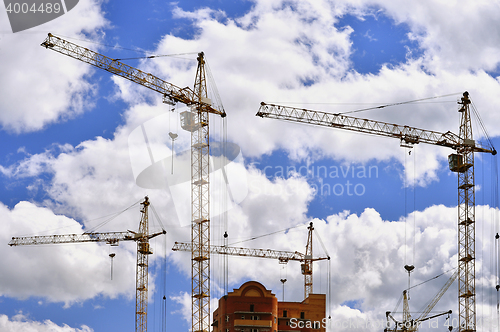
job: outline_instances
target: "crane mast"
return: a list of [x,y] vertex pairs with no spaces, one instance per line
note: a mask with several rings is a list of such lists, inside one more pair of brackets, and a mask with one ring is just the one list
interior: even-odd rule
[[155,237],[167,233],[165,231],[149,234],[148,207],[150,203],[147,196],[142,203],[141,216],[138,232],[129,231],[123,232],[90,233],[58,235],[23,237],[13,237],[9,243],[10,246],[33,245],[58,244],[73,243],[96,242],[104,242],[109,245],[116,246],[122,241],[137,241],[137,246],[136,286],[136,323],[135,332],[147,332],[147,314],[148,292],[148,255],[152,254],[149,243],[149,240]]
[[[210,255],[207,250],[210,246],[210,217],[209,154],[209,115],[200,107],[196,107],[192,113],[195,117],[194,128],[190,128],[191,134],[191,203],[192,223],[191,232],[192,250],[191,255],[192,269],[192,332],[210,332]],[[206,82],[204,52],[198,54],[198,65],[194,87],[195,94],[199,106],[203,100],[208,100]]]
[[137,245],[137,255],[136,278],[136,317],[135,322],[136,326],[135,330],[138,332],[147,332],[147,316],[148,294],[148,256],[152,254],[152,251],[150,250],[148,234],[149,234],[148,209],[150,204],[147,196],[142,203],[143,207],[141,211],[141,220],[139,225]]
[[312,243],[312,233],[314,229],[312,221],[308,228],[309,232],[308,233],[308,237],[306,246],[306,250],[303,262],[301,265],[302,274],[304,275],[304,298],[307,298],[313,290],[313,263],[312,254],[313,250]]
[[459,112],[461,113],[460,136],[464,142],[457,150],[459,162],[452,170],[458,173],[458,239],[459,247],[458,254],[459,274],[458,278],[459,300],[459,325],[460,331],[468,332],[476,330],[476,313],[475,270],[475,190],[474,167],[474,144],[469,106],[471,102],[468,96],[468,93],[464,93],[461,99]]
[[474,152],[490,153],[496,156],[496,150],[492,147],[483,147],[473,140],[472,129],[469,105],[470,105],[469,92],[464,92],[460,102],[461,123],[458,136],[450,131],[443,133],[406,126],[336,114],[271,104],[261,103],[257,116],[335,128],[400,139],[401,145],[409,147],[419,143],[424,143],[448,147],[456,150],[456,154],[451,154],[448,159],[450,170],[458,173],[458,232],[459,326],[459,332],[472,332],[476,330],[475,275],[475,196],[474,173]]

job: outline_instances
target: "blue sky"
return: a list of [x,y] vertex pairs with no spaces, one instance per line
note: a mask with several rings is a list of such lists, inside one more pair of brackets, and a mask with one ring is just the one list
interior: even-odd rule
[[[500,101],[498,6],[484,2],[461,7],[433,0],[403,5],[389,1],[339,1],[295,0],[145,2],[82,0],[71,12],[43,25],[13,35],[4,9],[0,7],[0,140],[0,222],[2,226],[0,253],[5,269],[0,275],[0,331],[49,330],[87,331],[134,330],[135,247],[131,243],[115,248],[95,244],[12,248],[6,245],[12,236],[80,232],[98,225],[102,217],[122,210],[148,195],[168,232],[166,258],[164,239],[153,240],[154,254],[151,258],[150,331],[161,331],[162,297],[166,295],[167,331],[190,329],[190,255],[169,250],[175,241],[188,242],[189,231],[182,219],[189,206],[189,193],[183,186],[148,187],[136,179],[149,166],[134,136],[141,124],[149,131],[155,159],[171,161],[172,152],[168,132],[176,132],[173,175],[186,175],[181,153],[189,148],[189,135],[177,126],[184,105],[175,105],[173,113],[153,92],[39,46],[49,32],[114,58],[189,53],[181,56],[125,62],[182,87],[194,85],[197,52],[204,51],[226,112],[228,139],[242,150],[228,167],[229,181],[235,197],[229,208],[227,226],[217,211],[223,208],[224,186],[215,173],[212,179],[212,243],[220,244],[225,230],[234,246],[304,251],[308,223],[312,220],[332,260],[330,313],[334,320],[385,320],[385,311],[392,310],[408,281],[402,266],[413,263],[412,285],[424,281],[456,266],[457,175],[448,170],[446,156],[453,151],[440,147],[419,145],[411,149],[401,148],[396,140],[255,117],[261,101],[333,112],[347,112],[380,105],[439,96],[449,96],[418,103],[350,114],[356,116],[458,134],[459,118],[457,100],[467,89],[495,146],[500,146],[497,107]],[[496,327],[493,236],[499,229],[495,198],[496,161],[487,155],[476,157],[476,179],[478,276],[478,317],[484,320],[481,332]],[[286,300],[302,301],[303,283],[298,264],[290,263],[285,270],[276,262],[245,258],[229,258],[229,290],[248,280],[258,280],[282,299],[282,274],[287,274]],[[140,208],[134,207],[102,227],[100,231],[136,230]],[[223,296],[223,260],[212,256],[212,299]],[[413,296],[410,306],[417,311],[446,281],[441,278]],[[315,264],[315,292],[327,292],[327,264]],[[456,289],[453,285],[436,310],[457,310]],[[214,142],[221,138],[222,120],[212,117],[211,132]],[[114,279],[110,280],[110,253],[114,251]],[[480,141],[485,135],[474,121],[475,137]],[[315,240],[315,254],[324,255],[321,243]],[[152,174],[156,177],[172,178],[167,174]]]

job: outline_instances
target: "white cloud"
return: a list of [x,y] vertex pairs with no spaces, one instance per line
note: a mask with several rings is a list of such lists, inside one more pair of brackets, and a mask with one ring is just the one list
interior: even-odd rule
[[171,313],[178,314],[179,314],[186,323],[190,324],[192,316],[191,311],[192,299],[190,294],[186,292],[181,292],[179,295],[171,296],[170,299],[177,303],[181,307]]
[[[334,331],[380,331],[380,325],[386,322],[385,312],[393,310],[402,292],[408,285],[408,275],[402,266],[406,264],[416,266],[411,276],[411,285],[420,285],[410,291],[410,309],[413,316],[418,317],[425,306],[438,292],[452,274],[457,264],[456,207],[432,206],[422,211],[417,211],[398,221],[385,221],[374,209],[367,209],[360,215],[352,214],[347,211],[330,216],[325,220],[314,219],[315,234],[313,244],[314,256],[326,256],[318,239],[319,234],[331,259],[331,290],[328,317],[329,328]],[[229,290],[237,288],[246,280],[257,280],[273,291],[278,298],[282,298],[280,278],[286,278],[285,290],[287,301],[301,301],[303,297],[303,278],[300,272],[300,263],[289,262],[284,273],[277,261],[266,259],[229,257]],[[485,234],[494,224],[489,217],[477,217],[477,234],[484,234],[477,237],[476,286],[478,291],[476,299],[481,329],[487,324],[495,324],[488,321],[495,309],[488,294],[493,290],[495,269],[491,256],[493,237]],[[304,251],[307,235],[306,227],[303,227],[261,238],[236,245],[254,248],[266,248]],[[269,226],[265,222],[255,218],[250,229],[247,224],[232,218],[229,242],[234,241],[231,233],[247,238],[257,237],[261,229],[276,229],[279,225]],[[436,306],[433,312],[452,311],[457,313],[457,289],[455,281]],[[326,260],[314,264],[314,292],[326,293],[328,285]],[[171,298],[182,305],[179,311],[188,322],[190,315],[190,303],[188,293]],[[217,257],[212,257],[212,270],[222,271],[223,261]],[[480,216],[488,216],[496,211],[486,206],[477,206]],[[259,204],[265,212],[268,206],[276,206],[275,202],[264,203]],[[401,319],[401,303],[394,317]],[[221,282],[221,277],[213,277],[212,281]],[[444,324],[444,316],[438,323]],[[218,307],[212,303],[212,310]]]
[[[384,66],[378,74],[361,75],[353,71],[349,57],[352,51],[349,28],[339,29],[334,26],[340,16],[349,13],[360,15],[371,12],[365,1],[351,1],[336,5],[326,1],[295,1],[293,10],[279,1],[258,1],[244,17],[233,20],[206,8],[192,12],[175,9],[175,16],[193,19],[198,32],[193,41],[167,35],[158,43],[157,54],[204,50],[226,109],[229,137],[241,147],[244,155],[255,159],[283,148],[292,159],[315,160],[323,158],[362,163],[372,160],[393,160],[407,166],[407,174],[415,174],[417,183],[423,186],[435,181],[449,151],[435,146],[417,146],[406,164],[398,141],[263,119],[255,117],[260,101],[319,103],[325,102],[346,103],[359,102],[390,103],[468,90],[487,125],[498,123],[500,115],[493,111],[500,102],[499,80],[487,74],[497,63],[496,31],[485,38],[483,32],[497,23],[491,21],[499,6],[485,2],[452,7],[440,2],[440,10],[434,10],[436,2],[416,2],[404,7],[383,1],[377,2],[384,14],[407,24],[423,49],[422,57],[394,67]],[[125,125],[116,129],[113,139],[98,138],[33,155],[18,163],[0,169],[5,176],[31,178],[45,172],[54,175],[49,181],[32,183],[45,191],[50,199],[43,203],[53,211],[22,201],[12,209],[1,206],[4,243],[12,236],[68,227],[65,231],[82,232],[82,227],[76,220],[54,214],[63,213],[82,221],[88,227],[95,226],[89,220],[118,210],[147,194],[169,228],[168,241],[189,241],[189,229],[179,227],[171,218],[172,204],[168,190],[140,188],[136,185],[131,160],[143,158],[143,151],[129,150],[128,135],[141,124],[168,110],[157,98],[152,102],[144,88],[116,78],[117,95],[130,105],[125,115]],[[376,210],[367,209],[359,215],[346,212],[313,221],[332,259],[332,318],[385,319],[384,313],[395,305],[395,299],[406,286],[405,261],[416,264],[411,283],[421,282],[456,266],[456,210],[450,207],[432,206],[408,217],[418,220],[415,235],[400,220],[384,221]],[[50,248],[4,248],[5,264],[22,263],[19,268],[4,274],[0,289],[5,296],[17,297],[40,296],[52,301],[71,303],[102,294],[112,297],[127,293],[133,283],[133,248],[125,247],[116,256],[123,257],[122,280],[110,289],[107,247],[97,245]],[[17,132],[35,130],[64,116],[71,116],[86,109],[68,101],[76,95],[84,98],[95,89],[85,78],[91,71],[88,65],[59,56],[61,67],[55,70],[50,64],[49,56],[29,34],[25,40],[16,40],[16,46],[3,57],[17,69],[25,62],[50,92],[26,84],[26,76],[14,81],[15,69],[8,70],[3,91],[13,97],[4,102],[6,111],[0,115],[4,127]],[[237,173],[248,177],[249,193],[247,199],[229,212],[229,242],[237,242],[290,227],[276,238],[263,237],[241,246],[303,251],[306,239],[305,227],[291,228],[306,222],[314,191],[302,176],[270,179],[250,167]],[[422,104],[368,114],[384,121],[443,131],[458,131],[457,104]],[[236,287],[249,278],[259,279],[268,289],[281,290],[278,262],[252,259],[229,258],[230,284]],[[167,60],[161,63],[143,63],[140,67],[182,87],[192,85],[195,73],[194,61]],[[291,300],[302,300],[303,282],[298,263],[289,262],[285,296]],[[445,283],[441,280],[418,293],[413,291],[411,308],[418,308]],[[478,282],[485,286],[492,280],[489,253],[478,259]],[[119,226],[107,224],[107,230],[137,229],[138,217],[137,213],[122,218]],[[162,156],[170,152],[170,143],[165,129],[152,144]],[[324,262],[315,265],[315,291],[326,289]],[[186,276],[190,274],[189,260],[181,253],[168,254]],[[30,62],[15,53],[29,45],[36,45],[37,62]],[[176,128],[179,138],[175,145],[183,152],[189,145],[189,134]],[[446,309],[456,306],[456,291],[450,290],[440,305]],[[213,221],[213,243],[220,244],[225,226]],[[89,15],[83,26],[99,27],[105,24],[99,14]],[[172,299],[183,304],[183,317],[189,317],[188,294],[184,293]],[[221,259],[213,258],[214,271],[221,271]],[[415,236],[416,249],[403,239]],[[353,300],[360,309],[354,309],[342,304]],[[464,29],[471,49],[462,45]],[[488,127],[491,135],[498,136],[500,132],[496,127]],[[324,105],[327,111],[345,111],[330,105]],[[54,270],[62,271],[56,280],[52,275]],[[30,90],[32,100],[21,98]],[[480,311],[489,312],[487,303]],[[90,267],[83,274],[80,266]],[[321,252],[317,242],[314,252]],[[464,15],[470,6],[471,16]],[[319,106],[303,104],[309,109]],[[478,14],[486,12],[485,20]]]
[[[77,36],[83,38],[83,34],[96,39],[99,35],[99,30],[107,25],[100,8],[100,0],[80,2],[74,9],[57,19],[25,32],[2,34],[0,39],[2,71],[2,79],[0,84],[1,96],[1,102],[0,123],[4,130],[17,133],[35,131],[44,128],[47,124],[65,120],[72,118],[92,107],[92,98],[96,93],[96,85],[86,81],[86,77],[92,73],[90,66],[61,55],[50,52],[40,46],[48,32],[60,32],[64,35]],[[1,30],[6,31],[10,30],[6,11],[1,10],[0,14]]]
[[0,331],[5,332],[73,332],[91,332],[94,330],[83,324],[80,328],[73,328],[65,324],[62,327],[56,324],[49,320],[41,322],[30,320],[25,314],[20,313],[10,318],[6,315],[0,315]]
[[[176,14],[193,19],[197,34],[193,40],[184,40],[167,34],[159,44],[157,52],[161,54],[175,53],[181,50],[204,50],[227,112],[228,131],[231,139],[241,146],[246,156],[257,157],[282,148],[294,159],[304,159],[308,156],[360,162],[375,160],[402,159],[397,140],[378,138],[371,139],[359,134],[257,118],[255,114],[261,101],[290,103],[294,106],[336,112],[362,108],[361,106],[318,105],[314,103],[373,103],[384,104],[411,100],[469,90],[474,101],[485,123],[495,123],[500,120],[497,112],[492,111],[500,101],[500,86],[498,80],[485,73],[491,65],[470,64],[477,55],[462,46],[462,39],[456,36],[466,33],[481,41],[481,35],[476,28],[466,32],[456,30],[458,25],[465,26],[465,14],[458,20],[445,19],[449,14],[467,10],[458,5],[450,12],[432,12],[435,17],[428,26],[430,4],[417,2],[408,7],[380,1],[372,7],[373,3],[346,1],[336,5],[326,1],[309,1],[275,2],[256,1],[250,11],[242,17],[234,19],[219,19],[216,13],[206,8],[187,13],[176,8]],[[350,56],[353,47],[350,37],[353,29],[334,26],[341,16],[349,13],[356,15],[385,15],[391,17],[398,23],[406,23],[412,33],[420,35],[419,44],[423,52],[420,58],[411,59],[397,66],[383,67],[378,74],[360,75],[352,70]],[[459,116],[455,102],[461,95],[446,98],[449,103],[408,105],[354,115],[395,123],[444,132],[451,131],[458,133]],[[436,173],[452,150],[439,148],[423,147],[417,173],[419,186],[437,180]],[[194,75],[194,68],[180,64],[179,60],[145,65],[147,69],[180,86],[191,85]],[[442,26],[453,30],[454,36],[447,37],[429,33]],[[455,62],[453,66],[443,66],[437,58],[445,58]],[[439,48],[446,38],[446,43],[454,43],[453,51]],[[472,19],[478,26],[483,24],[481,17],[475,14]],[[485,10],[487,3],[481,3],[472,12]],[[497,128],[488,126],[490,135],[499,135]],[[496,12],[496,6],[490,3],[492,13]],[[313,85],[304,86],[306,80]],[[491,63],[499,61],[492,58]],[[464,59],[461,54],[470,58]]]
[[[1,276],[0,295],[22,299],[33,297],[42,297],[51,302],[64,302],[67,306],[99,295],[114,298],[120,295],[130,296],[135,280],[135,248],[123,244],[115,250],[116,256],[114,260],[114,279],[110,281],[110,271],[109,250],[107,246],[94,243],[78,244],[37,246],[1,246],[3,263],[14,268],[5,269]],[[5,244],[9,242],[11,237],[40,235],[63,234],[79,234],[83,233],[82,227],[77,221],[61,215],[56,215],[47,208],[42,208],[28,202],[20,202],[11,210],[2,204],[0,210],[3,230],[0,241]]]

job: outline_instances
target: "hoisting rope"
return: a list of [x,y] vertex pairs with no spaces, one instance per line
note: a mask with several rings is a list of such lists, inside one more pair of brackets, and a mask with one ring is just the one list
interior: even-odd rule
[[[103,218],[111,216],[111,217],[105,220],[99,224],[91,228],[85,230],[85,233],[92,233],[96,232],[97,229],[102,227],[123,213],[127,211],[136,206],[144,200],[142,199],[139,200],[128,207],[116,213],[111,214],[98,218],[93,219],[89,221],[97,220]],[[88,221],[84,223],[84,224],[88,222]]]
[[[421,102],[434,99],[441,98],[458,95],[462,95],[462,92],[458,93],[455,93],[438,96],[424,98],[408,101],[403,102],[389,103],[382,105],[374,106],[372,107],[355,110],[337,113],[335,114],[347,114],[361,112],[370,110],[374,110],[381,109],[394,106]],[[296,104],[307,105],[312,104],[335,105],[364,105],[368,104],[373,105],[378,105],[375,103],[314,103],[292,102],[267,102],[270,104]],[[444,101],[447,102],[451,102],[455,103],[455,101]]]
[[165,230],[165,228],[153,204],[150,204],[150,206],[154,216],[158,222],[160,227],[161,227],[162,230]]
[[[56,33],[57,36],[73,40],[81,41],[101,46],[113,49],[118,49],[128,51],[145,54],[152,53],[152,52],[139,49],[134,49],[113,45],[106,44],[91,40],[66,36]],[[186,52],[188,53],[166,54],[152,55],[140,57],[123,58],[117,59],[112,60],[119,61],[129,60],[142,59],[151,59],[161,57],[178,57],[186,55],[194,55],[199,52]],[[188,59],[189,60],[196,60],[194,59]],[[182,59],[186,59],[188,58],[184,58]]]
[[331,295],[331,264],[330,266],[331,261],[330,256],[319,234],[316,229],[317,228],[314,228],[314,232],[322,247],[324,252],[326,255],[328,259],[327,268],[328,268],[327,273],[327,291],[328,295],[327,300],[327,310],[329,314],[329,319],[331,319],[330,313]]
[[407,290],[409,290],[424,284],[428,282],[438,278],[443,275],[449,272],[457,269],[459,267],[455,267],[455,268],[450,269],[440,274],[433,277],[418,284],[412,286],[406,289]]
[[494,150],[494,146],[490,137],[479,114],[479,113],[476,108],[473,101],[471,101],[472,109],[473,113],[476,117],[477,121],[478,122],[483,133],[486,139],[489,144],[489,147]]
[[378,106],[367,108],[357,110],[342,112],[338,114],[347,114],[361,112],[371,110],[381,109],[383,108],[395,106],[399,105],[403,105],[413,103],[415,103],[428,100],[440,98],[452,96],[462,94],[460,93],[454,93],[445,95],[439,96],[437,96],[419,99],[409,101],[393,103]]
[[299,228],[300,227],[304,227],[308,226],[307,222],[306,224],[301,224],[283,229],[281,230],[270,233],[257,236],[247,239],[231,243],[230,245],[232,245],[250,241],[276,234],[284,232],[287,232],[293,229]]

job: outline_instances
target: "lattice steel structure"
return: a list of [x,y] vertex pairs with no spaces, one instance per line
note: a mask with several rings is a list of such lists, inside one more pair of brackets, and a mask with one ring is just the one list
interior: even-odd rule
[[460,102],[461,123],[458,136],[450,131],[443,133],[406,126],[336,114],[271,104],[261,103],[257,116],[348,130],[381,136],[398,138],[403,146],[410,147],[415,144],[422,143],[444,146],[454,149],[457,153],[449,156],[450,170],[458,173],[458,244],[459,260],[458,264],[459,276],[459,332],[472,332],[476,330],[475,277],[475,196],[474,173],[474,152],[490,153],[496,155],[496,150],[492,147],[483,147],[473,140],[470,112],[469,107],[470,101],[468,92],[464,92]]
[[136,235],[129,231],[124,232],[111,232],[101,233],[97,232],[78,234],[50,235],[42,236],[20,237],[12,237],[12,240],[7,244],[11,246],[30,245],[62,244],[69,243],[98,242],[105,242],[110,245],[118,245],[119,241],[134,240],[136,239]]
[[137,255],[136,278],[136,317],[135,322],[136,326],[135,330],[138,332],[147,332],[147,317],[148,295],[148,256],[152,254],[149,243],[149,228],[148,213],[149,201],[147,196],[142,204],[143,207],[141,211],[141,220],[139,225],[137,245]]
[[22,237],[13,237],[9,243],[10,246],[32,245],[61,244],[70,243],[95,242],[104,242],[110,245],[117,246],[120,241],[137,241],[136,289],[136,332],[143,332],[147,331],[147,313],[148,291],[148,255],[152,254],[149,244],[149,240],[155,237],[167,233],[165,231],[149,234],[148,207],[150,204],[147,196],[142,203],[141,216],[138,232],[128,231],[124,232],[90,233],[57,235]]
[[[426,306],[417,318],[412,318],[410,311],[409,302],[408,289],[404,290],[402,295],[403,299],[403,314],[402,321],[397,321],[393,316],[391,312],[386,312],[386,317],[387,321],[386,325],[385,332],[408,332],[417,331],[424,321],[439,317],[446,314],[451,315],[452,310],[447,311],[432,315],[429,315],[439,301],[456,279],[459,273],[458,268]],[[394,327],[390,329],[391,320],[395,323]]]
[[304,261],[301,266],[302,272],[304,276],[304,298],[307,298],[313,291],[313,256],[312,258],[313,248],[312,233],[314,229],[312,221],[308,228],[309,232],[308,233],[308,237],[306,247],[306,251],[304,257]]
[[458,239],[459,247],[458,251],[459,271],[458,281],[459,297],[459,325],[460,331],[469,332],[476,330],[476,306],[475,275],[475,192],[474,165],[474,145],[471,121],[470,111],[469,107],[471,102],[467,93],[465,93],[461,99],[459,112],[461,113],[461,119],[459,135],[463,143],[457,150],[457,154],[460,156],[461,162],[455,170],[458,175]]
[[[205,249],[211,254],[218,254],[235,256],[246,257],[254,257],[276,259],[284,263],[290,261],[304,261],[304,254],[297,252],[292,252],[275,250],[267,249],[257,249],[237,247],[221,246],[215,245],[211,245]],[[174,242],[175,243],[172,249],[174,251],[185,251],[190,252],[192,251],[192,247],[191,243]],[[323,259],[328,259],[326,258],[320,258]]]
[[[289,261],[298,261],[302,262],[301,266],[302,272],[304,275],[304,288],[305,298],[307,298],[312,291],[313,284],[312,275],[312,264],[314,261],[329,260],[331,257],[318,257],[314,258],[312,252],[312,231],[314,230],[312,222],[311,222],[308,228],[308,238],[306,248],[306,255],[296,251],[292,252],[279,250],[265,249],[257,249],[237,247],[211,245],[203,250],[208,254],[218,254],[245,257],[253,257],[275,259],[279,260],[280,263],[286,263]],[[184,251],[193,252],[193,245],[190,243],[175,242],[172,251]],[[309,273],[304,273],[306,271]]]
[[226,114],[222,106],[215,108],[208,97],[205,69],[204,53],[198,53],[198,64],[194,86],[194,90],[188,87],[181,88],[150,74],[53,35],[49,33],[41,46],[58,52],[97,67],[146,87],[161,94],[165,103],[180,102],[191,107],[191,111],[181,113],[181,122],[182,128],[191,132],[191,212],[193,252],[192,259],[192,332],[210,331],[210,258],[206,250],[210,245],[209,159],[209,113],[216,114],[225,118]]
[[[210,255],[207,249],[210,248],[210,206],[209,155],[209,114],[198,106],[193,111],[195,120],[194,128],[191,132],[191,203],[192,225],[191,230],[192,250],[191,254],[192,268],[192,332],[209,332],[210,328]],[[198,53],[198,65],[194,87],[195,97],[200,103],[204,99],[208,99],[206,81],[204,53]]]

